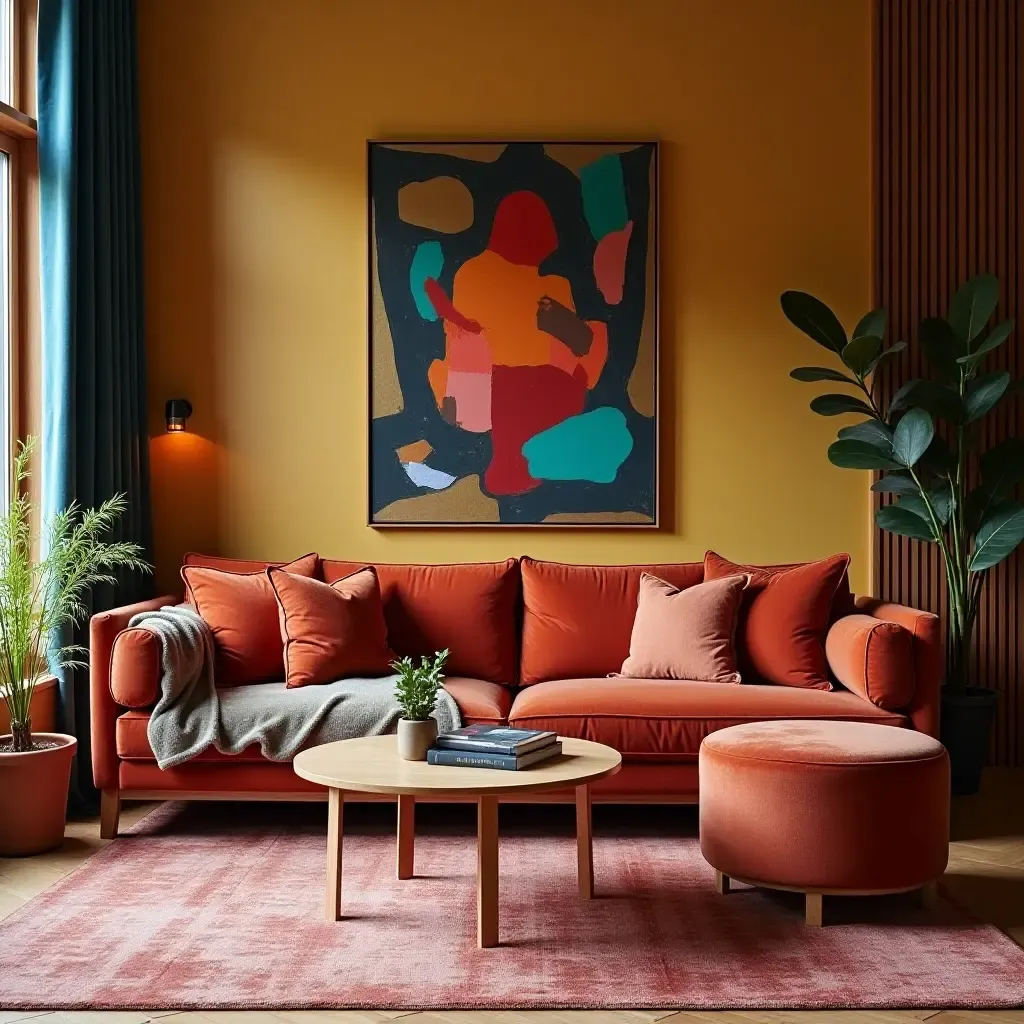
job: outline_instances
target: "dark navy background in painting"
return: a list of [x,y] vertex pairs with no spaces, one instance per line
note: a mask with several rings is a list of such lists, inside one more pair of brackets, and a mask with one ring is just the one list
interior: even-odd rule
[[[401,412],[371,420],[369,485],[371,522],[377,522],[377,512],[394,501],[431,492],[410,480],[395,450],[424,438],[432,448],[428,466],[457,478],[477,473],[482,480],[491,456],[491,434],[467,431],[443,420],[427,377],[431,362],[446,355],[443,319],[428,321],[419,314],[410,286],[410,265],[419,244],[439,240],[445,260],[438,280],[446,295],[452,296],[455,272],[467,260],[486,250],[498,203],[511,193],[526,190],[541,196],[553,217],[558,246],[538,267],[541,274],[557,274],[569,281],[578,317],[608,324],[608,359],[596,384],[587,394],[583,412],[610,406],[622,412],[634,445],[611,483],[545,480],[536,489],[518,495],[497,495],[501,524],[537,524],[553,513],[637,513],[636,522],[656,521],[656,418],[640,415],[632,406],[626,389],[636,361],[644,315],[647,260],[651,203],[657,201],[651,190],[655,143],[646,143],[619,154],[628,214],[633,226],[627,249],[622,300],[608,305],[594,280],[593,261],[596,244],[585,218],[580,176],[545,153],[543,143],[509,143],[496,161],[483,162],[447,154],[390,148],[394,144],[369,144],[369,182],[380,286],[394,344],[395,360],[404,406]],[[459,233],[445,234],[400,220],[398,193],[403,186],[443,176],[459,179],[473,196],[473,225]]]

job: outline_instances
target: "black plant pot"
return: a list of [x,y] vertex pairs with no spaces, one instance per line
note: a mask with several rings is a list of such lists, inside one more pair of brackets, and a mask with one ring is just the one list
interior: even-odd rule
[[998,695],[995,691],[970,687],[960,693],[943,689],[942,697],[940,737],[949,754],[951,767],[951,788],[954,795],[970,795],[976,793],[980,786],[982,772],[987,760]]

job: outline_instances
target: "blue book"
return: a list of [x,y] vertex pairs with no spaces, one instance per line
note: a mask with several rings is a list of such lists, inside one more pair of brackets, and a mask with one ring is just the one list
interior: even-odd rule
[[504,726],[478,724],[464,727],[449,733],[438,735],[434,745],[439,748],[519,756],[550,746],[558,739],[554,732],[528,729],[520,729]]
[[561,743],[557,742],[521,756],[434,748],[428,750],[427,761],[430,765],[474,767],[516,771],[549,759],[561,753]]

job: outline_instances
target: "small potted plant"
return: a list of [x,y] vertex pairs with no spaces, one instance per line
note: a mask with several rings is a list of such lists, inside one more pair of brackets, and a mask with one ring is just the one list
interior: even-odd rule
[[393,662],[391,666],[398,675],[395,686],[395,695],[402,713],[397,730],[399,756],[405,760],[424,761],[437,736],[437,720],[431,716],[444,678],[442,671],[449,652],[445,650],[435,653],[433,659],[423,656],[418,667],[408,655]]
[[[95,584],[116,584],[114,569],[149,571],[138,544],[102,541],[127,508],[123,495],[114,496],[96,509],[84,510],[73,504],[44,523],[42,541],[31,532],[37,513],[27,494],[28,466],[35,442],[30,438],[19,444],[14,464],[12,495],[7,511],[0,516],[0,694],[8,709],[12,732],[0,737],[0,856],[35,854],[60,844],[63,838],[71,765],[78,741],[68,734],[32,732],[31,710],[36,684],[47,674],[47,654],[56,668],[78,666],[83,649],[74,645],[53,646],[65,627],[81,621],[87,613],[85,598]],[[35,550],[43,551],[39,558],[32,557]]]

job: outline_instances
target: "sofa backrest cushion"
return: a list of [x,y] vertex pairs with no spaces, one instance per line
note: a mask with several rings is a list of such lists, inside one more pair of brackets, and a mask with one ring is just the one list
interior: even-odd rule
[[[518,653],[518,608],[520,584],[519,565],[515,558],[499,562],[437,565],[411,564],[375,564],[380,585],[389,644],[397,655],[418,657],[448,648],[447,673],[509,685],[516,681]],[[365,566],[365,562],[323,560],[323,579],[329,584]]]
[[680,563],[614,566],[574,565],[523,558],[521,562],[524,607],[520,683],[528,685],[546,680],[577,677],[597,677],[619,672],[628,655],[638,601],[641,574],[646,572],[682,590],[703,581],[703,563]]
[[[196,609],[212,631],[216,650],[215,681],[219,687],[283,680],[284,676],[283,645],[281,637],[277,602],[266,574],[267,563],[254,563],[258,568],[244,571],[187,562],[180,572],[186,587],[186,598]],[[316,554],[309,554],[284,566],[290,573],[314,578],[319,574],[320,560]]]

